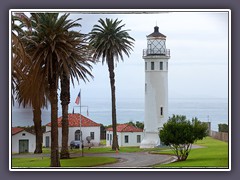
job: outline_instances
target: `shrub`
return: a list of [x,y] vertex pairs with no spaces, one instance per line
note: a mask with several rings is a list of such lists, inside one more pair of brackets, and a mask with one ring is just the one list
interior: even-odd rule
[[160,130],[160,138],[163,143],[168,146],[173,150],[179,161],[183,161],[186,160],[190,152],[192,145],[195,141],[200,140],[207,136],[207,132],[208,128],[207,124],[205,123],[200,122],[197,118],[193,118],[191,122],[190,121],[186,119],[186,116],[178,115],[174,115],[170,118],[169,118],[168,122],[164,124],[162,130]]
[[221,132],[228,132],[228,125],[226,124],[218,124],[218,131]]

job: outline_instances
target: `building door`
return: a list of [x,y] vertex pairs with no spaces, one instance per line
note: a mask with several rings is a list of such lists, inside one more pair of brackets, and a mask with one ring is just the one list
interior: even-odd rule
[[19,153],[28,153],[29,151],[29,140],[19,140]]
[[46,136],[45,141],[46,139],[46,143],[45,143],[47,148],[50,147],[49,144],[49,136]]

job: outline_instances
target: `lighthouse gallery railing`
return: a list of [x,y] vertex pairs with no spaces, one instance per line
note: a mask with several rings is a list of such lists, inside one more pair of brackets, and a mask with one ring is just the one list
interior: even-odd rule
[[168,49],[162,50],[164,49],[143,49],[143,56],[150,56],[155,55],[166,56],[170,57],[170,50]]

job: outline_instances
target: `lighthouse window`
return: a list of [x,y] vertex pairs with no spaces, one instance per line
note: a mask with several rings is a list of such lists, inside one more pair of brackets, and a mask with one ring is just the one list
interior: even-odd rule
[[166,70],[168,70],[168,62],[166,62]]
[[151,62],[151,70],[154,70],[154,62]]
[[160,107],[160,115],[163,116],[163,107]]
[[163,70],[163,62],[160,62],[160,70]]
[[145,62],[145,70],[147,70],[147,62]]

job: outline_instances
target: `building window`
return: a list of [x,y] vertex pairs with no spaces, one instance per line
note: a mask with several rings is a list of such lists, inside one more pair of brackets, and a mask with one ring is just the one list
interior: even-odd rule
[[145,83],[145,93],[147,93],[147,83]]
[[151,62],[151,70],[154,70],[154,62]]
[[25,136],[25,133],[22,133],[22,136]]
[[125,143],[128,143],[129,141],[129,139],[128,135],[125,135]]
[[90,132],[90,136],[93,141],[94,139],[94,132]]
[[163,116],[163,107],[160,107],[160,115]]
[[137,135],[137,143],[141,143],[141,135]]
[[76,130],[75,133],[75,140],[79,141],[80,139],[80,130]]
[[145,70],[147,70],[147,62],[145,62]]
[[109,140],[109,134],[107,134],[107,140]]
[[166,70],[168,70],[168,62],[166,62]]
[[163,62],[160,62],[160,70],[163,70]]

